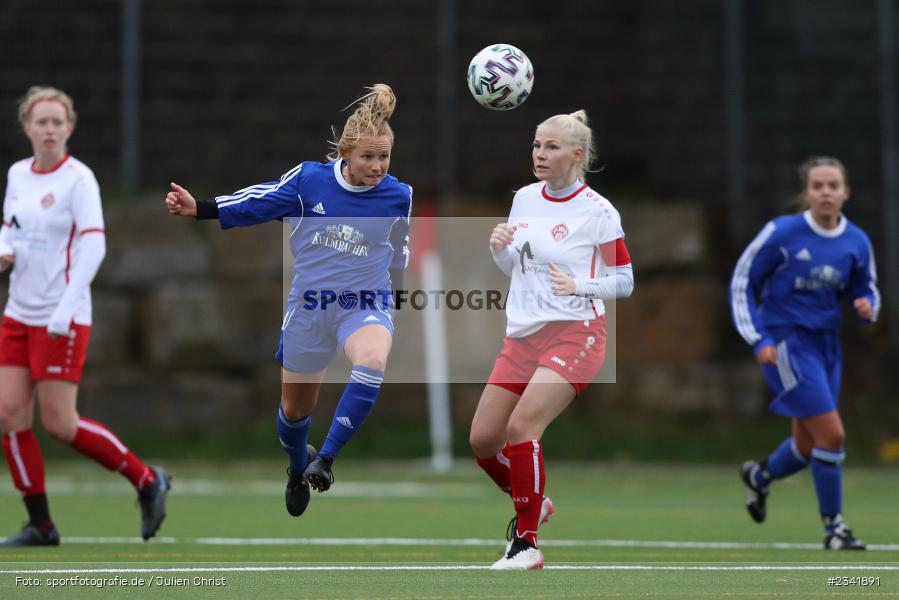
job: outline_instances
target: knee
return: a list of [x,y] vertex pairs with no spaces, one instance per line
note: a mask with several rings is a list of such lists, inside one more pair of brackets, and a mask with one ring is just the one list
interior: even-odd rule
[[4,434],[13,431],[18,431],[20,428],[16,426],[18,422],[15,411],[12,411],[7,407],[0,405],[0,433]]
[[383,372],[386,368],[387,354],[379,349],[373,348],[361,352],[358,356],[355,357],[354,366],[361,366],[370,369]]
[[510,444],[516,444],[540,437],[534,435],[532,428],[527,420],[513,414],[508,423],[506,429],[506,437]]
[[293,391],[282,390],[280,405],[281,410],[286,418],[292,421],[306,417],[312,412],[317,402],[317,394],[301,393],[297,393]]
[[16,407],[12,405],[6,405],[0,404],[0,433],[7,433],[13,431],[20,431],[31,427],[30,418],[28,412],[20,407]]
[[483,458],[494,456],[500,452],[504,444],[501,433],[498,435],[473,427],[470,433],[469,442],[470,446],[476,457]]
[[73,422],[69,419],[65,418],[60,415],[55,413],[49,414],[42,414],[41,417],[42,424],[46,432],[53,438],[66,443],[70,443],[74,440],[77,427],[77,419]]
[[824,433],[816,437],[814,441],[814,446],[825,450],[838,451],[844,449],[845,439],[845,431],[840,427]]
[[845,443],[845,434],[844,429],[840,428],[832,432],[825,438],[826,448],[832,450],[843,450]]

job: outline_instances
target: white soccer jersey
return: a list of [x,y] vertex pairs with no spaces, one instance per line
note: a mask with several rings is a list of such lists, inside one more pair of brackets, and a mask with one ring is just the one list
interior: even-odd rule
[[519,190],[514,197],[508,223],[517,227],[512,244],[494,256],[498,265],[512,278],[506,304],[507,324],[506,334],[510,337],[522,337],[536,332],[549,322],[562,321],[593,320],[604,314],[605,310],[602,300],[576,296],[557,296],[553,294],[549,275],[551,262],[574,279],[592,279],[605,275],[608,268],[622,263],[607,252],[600,252],[600,246],[614,242],[624,237],[619,214],[608,200],[579,181],[554,198],[547,193],[543,182],[534,183]]
[[[78,263],[83,235],[104,235],[104,224],[98,184],[92,171],[76,158],[70,156],[50,172],[33,171],[31,158],[16,162],[9,170],[3,209],[3,225],[0,231],[0,254],[6,254],[10,248],[16,257],[10,277],[9,297],[4,314],[27,325],[46,326],[63,297],[70,280],[70,274]],[[91,299],[89,285],[84,285],[84,289],[73,299],[72,320],[81,325],[91,325]]]

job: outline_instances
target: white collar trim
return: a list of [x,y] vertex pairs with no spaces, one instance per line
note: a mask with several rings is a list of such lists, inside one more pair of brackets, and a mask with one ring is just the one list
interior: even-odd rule
[[348,191],[358,193],[367,191],[376,186],[354,186],[345,180],[342,174],[342,166],[345,160],[339,159],[334,162],[334,176],[340,186]]
[[547,195],[554,198],[564,198],[572,194],[580,188],[583,184],[578,177],[574,182],[565,188],[558,190],[552,190],[544,183],[544,190]]
[[845,232],[847,225],[847,220],[841,212],[839,215],[840,220],[836,228],[830,229],[826,229],[822,227],[816,222],[811,214],[811,209],[803,211],[803,217],[810,228],[817,234],[823,237],[830,238],[834,238],[840,236]]

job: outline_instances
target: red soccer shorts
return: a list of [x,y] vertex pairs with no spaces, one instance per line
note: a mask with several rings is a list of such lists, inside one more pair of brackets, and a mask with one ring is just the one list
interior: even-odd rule
[[26,325],[4,315],[0,327],[0,366],[16,366],[30,368],[32,381],[58,380],[79,383],[81,379],[91,332],[91,326],[72,324],[70,328],[70,336],[52,338],[48,335],[46,327]]
[[523,393],[538,366],[546,367],[558,373],[575,388],[576,393],[580,394],[595,378],[603,366],[606,346],[606,322],[604,315],[592,321],[565,321],[549,323],[533,334],[519,338],[506,338],[487,383],[500,386],[519,395]]

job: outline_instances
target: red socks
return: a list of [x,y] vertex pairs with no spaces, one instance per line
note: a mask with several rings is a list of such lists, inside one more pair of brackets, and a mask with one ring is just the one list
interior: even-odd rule
[[111,471],[119,471],[139,490],[156,480],[153,472],[132,453],[122,443],[110,430],[100,423],[83,418],[79,418],[77,431],[72,444],[73,448],[104,466]]
[[3,437],[3,448],[15,487],[22,492],[23,496],[31,496],[45,493],[45,468],[41,452],[32,429],[6,433]]
[[497,485],[503,492],[511,495],[510,462],[505,452],[508,448],[508,444],[506,447],[494,456],[486,458],[482,458],[475,456],[477,463]]
[[509,469],[511,484],[511,493],[517,516],[517,527],[515,536],[523,539],[536,546],[538,526],[545,484],[545,471],[541,444],[538,439],[509,446],[503,451],[509,460]]

